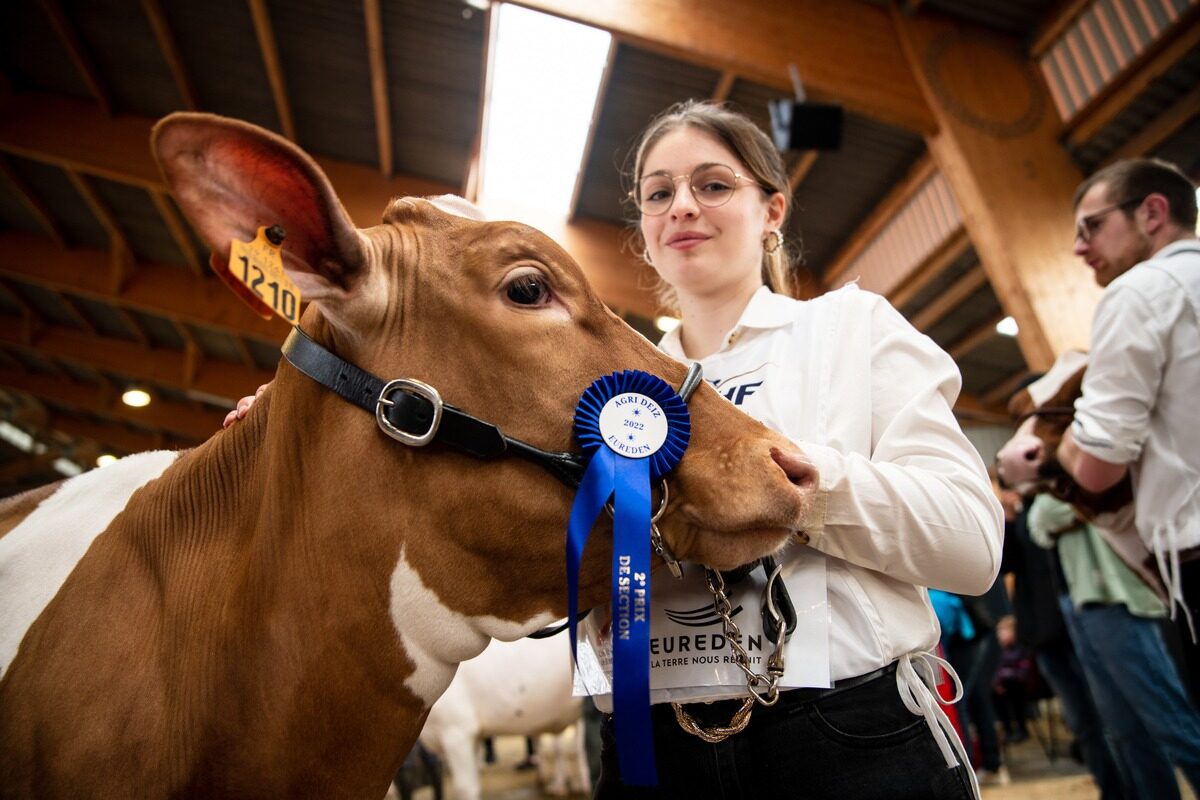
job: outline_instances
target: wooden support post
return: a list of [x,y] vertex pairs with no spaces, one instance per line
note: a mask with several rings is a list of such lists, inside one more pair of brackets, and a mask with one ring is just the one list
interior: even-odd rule
[[1070,347],[1086,347],[1098,292],[1089,273],[1072,256],[1073,219],[1071,197],[1082,176],[1058,140],[1060,126],[1046,87],[1017,40],[946,19],[927,9],[914,19],[892,12],[911,67],[938,122],[938,132],[926,136],[930,152],[952,189],[963,214],[964,224],[1004,310],[1015,318],[1020,328],[1019,344],[1029,366],[1037,371],[1049,368],[1057,354]]
[[367,46],[370,64],[371,82],[380,170],[384,176],[390,178],[394,171],[390,107],[380,5],[380,0],[363,0],[364,18],[367,37]]

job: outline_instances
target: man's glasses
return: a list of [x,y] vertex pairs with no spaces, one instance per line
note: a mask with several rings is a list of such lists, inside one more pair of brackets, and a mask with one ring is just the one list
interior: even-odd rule
[[1076,225],[1076,239],[1088,244],[1102,226],[1105,218],[1114,211],[1139,205],[1145,198],[1128,200],[1103,209],[1080,219]]
[[740,175],[728,166],[721,164],[701,164],[689,174],[672,177],[659,171],[645,176],[639,181],[637,188],[629,193],[640,212],[645,215],[654,216],[664,214],[672,205],[676,195],[676,184],[685,178],[697,203],[710,209],[727,203],[740,183],[759,185],[755,180]]

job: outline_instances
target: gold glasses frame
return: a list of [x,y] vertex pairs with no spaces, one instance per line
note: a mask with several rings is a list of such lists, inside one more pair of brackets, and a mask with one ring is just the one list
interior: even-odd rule
[[[638,181],[636,186],[626,194],[643,216],[659,216],[669,211],[678,195],[675,187],[681,179],[687,179],[688,188],[698,205],[708,208],[716,208],[728,203],[739,186],[745,184],[757,185],[765,191],[770,191],[755,179],[740,174],[728,165],[715,162],[707,162],[696,166],[690,173],[672,176],[664,171],[659,171],[645,175]],[[703,199],[704,191],[698,191],[693,181],[697,174],[715,167],[725,169],[733,176],[733,184],[718,202],[709,202]],[[641,188],[646,180],[659,177],[666,178],[672,186],[672,194],[669,202],[660,211],[647,211],[644,207],[641,198]]]

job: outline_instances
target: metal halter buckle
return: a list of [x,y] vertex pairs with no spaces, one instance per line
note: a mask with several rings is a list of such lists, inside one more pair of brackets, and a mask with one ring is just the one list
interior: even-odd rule
[[[443,402],[438,391],[433,387],[423,382],[412,379],[395,379],[387,383],[381,391],[376,403],[375,414],[378,425],[389,437],[411,446],[425,446],[433,440],[439,428],[443,412]],[[433,415],[428,430],[421,434],[411,434],[396,427],[386,416],[385,407],[393,406],[394,402],[387,398],[396,391],[401,391],[422,397],[429,401],[433,408]]]

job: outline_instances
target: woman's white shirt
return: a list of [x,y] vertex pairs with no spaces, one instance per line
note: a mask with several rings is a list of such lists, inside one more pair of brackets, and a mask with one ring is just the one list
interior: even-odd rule
[[[910,653],[934,650],[940,633],[924,586],[977,595],[991,587],[999,568],[1003,518],[980,456],[963,434],[951,411],[962,382],[953,360],[880,297],[852,285],[808,301],[797,301],[762,288],[755,294],[719,351],[702,360],[705,376],[723,396],[760,421],[794,441],[820,472],[817,500],[804,528],[810,542],[790,546],[779,558],[782,564],[823,554],[828,588],[829,680],[866,674]],[[653,577],[652,604],[670,603],[673,581],[664,570]],[[667,354],[687,363],[676,330],[666,335],[659,345]],[[692,694],[705,697],[745,695],[745,686]],[[655,694],[655,702],[680,697]],[[595,626],[584,626],[590,637],[596,634]],[[794,596],[804,588],[788,584]]]

